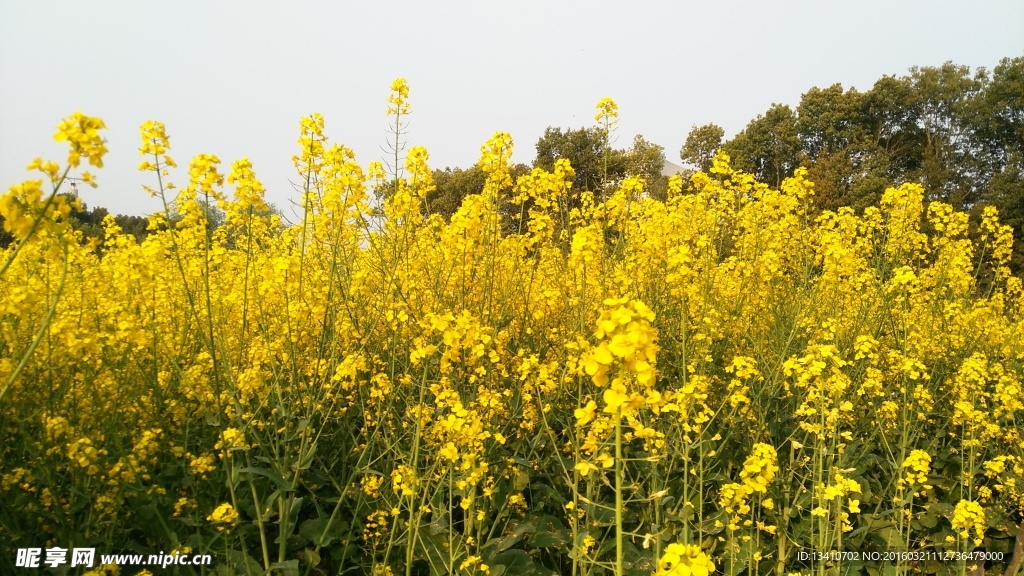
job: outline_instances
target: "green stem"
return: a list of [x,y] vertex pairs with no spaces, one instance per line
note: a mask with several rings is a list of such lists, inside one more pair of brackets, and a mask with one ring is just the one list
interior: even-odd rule
[[621,407],[616,409],[615,441],[615,504],[616,542],[615,576],[620,576],[624,575],[623,566],[624,555],[623,540],[623,508],[622,485],[623,470],[622,459],[622,440]]
[[0,392],[0,401],[25,368],[30,358],[47,333],[64,287],[68,268],[68,248],[65,240],[61,237],[61,243],[64,255],[61,274],[53,298],[40,326],[27,350],[26,350],[14,371],[11,373]]

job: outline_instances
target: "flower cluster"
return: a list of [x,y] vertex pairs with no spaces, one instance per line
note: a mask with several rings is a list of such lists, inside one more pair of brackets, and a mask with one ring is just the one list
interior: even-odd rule
[[[237,158],[225,176],[219,157],[202,153],[178,170],[164,125],[150,120],[141,127],[141,166],[167,210],[150,217],[145,233],[126,234],[112,216],[93,229],[71,227],[76,205],[58,193],[70,167],[102,158],[101,121],[77,114],[63,121],[58,135],[72,146],[68,166],[38,158],[29,165],[35,177],[0,197],[0,214],[16,239],[0,260],[0,426],[6,440],[1,481],[0,539],[131,541],[158,552],[188,545],[220,555],[216,563],[262,573],[299,563],[299,570],[388,574],[439,566],[462,573],[560,571],[568,554],[581,574],[600,572],[620,560],[662,574],[711,574],[717,562],[738,573],[788,572],[800,548],[820,550],[870,537],[879,518],[858,511],[898,509],[887,538],[913,549],[986,546],[986,521],[995,526],[1024,507],[1021,282],[1008,273],[1012,236],[990,208],[969,215],[927,198],[916,183],[887,189],[876,206],[822,212],[807,170],[770,187],[717,153],[709,171],[669,180],[667,199],[636,173],[596,184],[563,158],[529,170],[512,164],[513,137],[498,131],[482,147],[472,181],[449,206],[451,181],[431,167],[427,149],[403,146],[396,132],[394,164],[360,163],[351,147],[329,141],[319,113],[301,119],[295,161],[301,193],[290,225],[269,206],[253,160]],[[409,114],[408,85],[399,78],[388,101],[390,115]],[[614,101],[602,100],[597,119],[609,131],[619,116]],[[172,198],[170,179],[181,171],[190,183]],[[933,517],[950,507],[950,525]]]
[[911,451],[910,455],[903,461],[902,466],[906,471],[905,475],[900,481],[901,483],[911,487],[927,490],[932,488],[927,484],[930,471],[931,456],[925,451],[916,449]]
[[970,532],[973,528],[975,536],[974,541],[976,546],[980,546],[986,529],[985,520],[985,511],[979,503],[969,500],[960,500],[955,507],[951,521],[953,528],[961,538],[966,539],[970,537]]
[[697,546],[672,543],[666,547],[662,556],[658,561],[657,576],[708,576],[714,573],[715,566],[712,560]]
[[101,119],[83,115],[81,111],[77,111],[69,117],[64,119],[60,124],[54,138],[58,142],[68,142],[70,149],[68,159],[68,164],[73,167],[78,167],[83,156],[91,166],[103,167],[103,158],[107,151],[105,140],[100,136],[99,131],[107,127]]
[[388,97],[388,104],[387,115],[405,115],[410,113],[409,94],[409,86],[406,78],[397,78],[392,82],[390,95]]

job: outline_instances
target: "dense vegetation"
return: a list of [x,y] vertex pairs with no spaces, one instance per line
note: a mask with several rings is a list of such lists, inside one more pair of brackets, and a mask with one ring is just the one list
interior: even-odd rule
[[878,202],[887,187],[895,183],[914,182],[923,185],[926,203],[938,199],[977,217],[985,206],[994,206],[1015,231],[1014,270],[1021,271],[1024,261],[1024,57],[1006,58],[991,71],[979,68],[972,73],[968,67],[947,63],[938,67],[916,67],[903,77],[884,77],[865,93],[838,85],[810,88],[795,108],[775,103],[732,139],[724,142],[721,128],[713,124],[693,128],[680,152],[683,160],[694,167],[708,169],[712,153],[720,147],[729,153],[737,167],[753,173],[758,179],[776,187],[799,166],[808,167],[808,177],[816,183],[815,210],[834,210],[847,205],[859,211]]
[[[163,124],[144,123],[140,153],[166,211],[148,217],[146,236],[127,234],[114,217],[103,218],[103,244],[88,243],[78,201],[56,193],[71,167],[103,164],[102,120],[77,113],[61,122],[56,138],[69,144],[67,164],[36,159],[29,167],[44,177],[14,186],[0,199],[0,211],[13,241],[0,255],[0,479],[0,568],[12,573],[16,549],[34,546],[215,555],[211,572],[226,574],[508,574],[623,575],[790,574],[1016,573],[1024,550],[1024,392],[1024,287],[1010,269],[1014,232],[982,197],[955,206],[914,180],[883,188],[874,201],[832,210],[807,169],[737,157],[757,174],[737,168],[727,152],[697,154],[702,171],[666,179],[660,192],[647,181],[659,150],[639,139],[625,152],[610,147],[618,110],[609,98],[598,103],[596,128],[546,133],[551,152],[533,168],[511,166],[512,137],[499,132],[484,144],[475,169],[432,171],[426,149],[401,145],[402,118],[410,112],[407,84],[399,78],[388,101],[395,137],[390,165],[357,163],[351,150],[325,140],[321,115],[302,118],[295,164],[303,182],[301,221],[286,227],[266,202],[250,161],[240,158],[223,174],[218,157],[201,153],[188,165],[188,182],[174,200],[167,195],[175,164]],[[577,167],[566,155],[590,138],[599,141]],[[893,558],[813,557],[841,552],[910,554]],[[756,141],[750,128],[724,148]]]

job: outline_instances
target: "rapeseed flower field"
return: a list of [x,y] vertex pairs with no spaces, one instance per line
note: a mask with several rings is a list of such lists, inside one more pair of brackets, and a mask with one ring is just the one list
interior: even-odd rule
[[[574,190],[569,161],[511,178],[512,136],[498,132],[480,148],[487,183],[447,221],[425,205],[433,186],[427,150],[415,146],[388,172],[382,163],[359,164],[350,148],[326,141],[322,115],[303,117],[294,162],[303,184],[300,221],[287,226],[269,209],[253,165],[245,158],[226,164],[206,153],[191,160],[179,192],[168,132],[158,121],[141,126],[141,166],[167,210],[149,217],[151,234],[139,243],[108,218],[102,246],[86,243],[67,221],[76,200],[56,193],[74,167],[103,165],[102,120],[77,113],[60,122],[56,138],[70,147],[65,162],[34,160],[28,168],[39,176],[12,187],[0,200],[0,212],[16,241],[0,255],[0,426],[4,440],[0,468],[0,566],[13,573],[15,550],[28,547],[212,554],[211,574],[527,574],[602,575],[813,574],[998,573],[1020,567],[1024,505],[1024,322],[1021,280],[1009,272],[1012,235],[991,207],[977,221],[941,202],[925,203],[923,188],[912,182],[889,188],[876,206],[817,213],[807,171],[799,169],[775,190],[738,170],[719,152],[709,171],[670,180],[667,200],[652,199],[642,178],[628,177],[597,190]],[[387,103],[397,129],[410,110],[408,85],[399,79]],[[618,119],[614,101],[603,99],[595,120],[607,136]],[[226,213],[224,225],[210,227],[205,207],[216,204]],[[94,566],[88,574],[134,573],[135,568]]]

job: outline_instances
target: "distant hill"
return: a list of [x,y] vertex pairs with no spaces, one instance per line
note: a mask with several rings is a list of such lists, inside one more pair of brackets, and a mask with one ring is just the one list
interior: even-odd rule
[[662,168],[661,175],[666,177],[670,177],[677,174],[684,174],[687,170],[681,166],[667,160],[665,160]]

